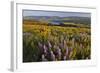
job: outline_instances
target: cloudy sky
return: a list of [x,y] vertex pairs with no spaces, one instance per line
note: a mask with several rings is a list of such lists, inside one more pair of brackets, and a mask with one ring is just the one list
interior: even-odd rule
[[89,13],[84,13],[80,12],[82,13],[78,12],[64,12],[50,11],[41,11],[37,10],[39,11],[35,10],[23,10],[23,16],[55,16],[64,17],[73,16],[86,17],[91,17],[91,14]]

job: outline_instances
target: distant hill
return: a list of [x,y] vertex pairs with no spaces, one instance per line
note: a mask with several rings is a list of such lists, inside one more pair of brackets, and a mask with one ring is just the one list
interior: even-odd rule
[[91,18],[87,17],[74,17],[76,16],[72,17],[73,16],[69,17],[65,17],[53,16],[26,16],[22,18],[25,20],[31,20],[32,21],[33,20],[42,22],[46,22],[52,24],[59,25],[63,24],[67,25],[64,23],[72,23],[79,24],[90,25],[91,23]]

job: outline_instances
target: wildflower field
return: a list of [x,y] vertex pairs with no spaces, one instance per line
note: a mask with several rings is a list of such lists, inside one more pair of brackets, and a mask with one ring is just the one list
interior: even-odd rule
[[[70,24],[66,22],[66,25],[54,25],[56,24],[50,25],[50,24],[46,22],[42,22],[31,20],[33,21],[27,20],[23,20],[23,62],[33,62],[50,61],[55,61],[78,60],[82,60],[91,59],[91,30],[90,25],[76,24],[77,23]],[[70,25],[67,25],[68,24]]]

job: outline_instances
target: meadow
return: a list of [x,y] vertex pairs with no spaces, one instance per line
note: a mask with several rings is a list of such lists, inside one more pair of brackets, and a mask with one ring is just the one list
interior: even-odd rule
[[[50,61],[59,61],[76,60],[84,60],[91,59],[91,30],[90,25],[76,24],[74,23],[72,24],[66,22],[66,24],[66,25],[58,25],[54,26],[56,25],[50,25],[50,24],[46,22],[42,22],[31,20],[33,21],[27,20],[23,20],[23,62],[33,62]],[[71,24],[70,25],[67,25],[67,24]]]

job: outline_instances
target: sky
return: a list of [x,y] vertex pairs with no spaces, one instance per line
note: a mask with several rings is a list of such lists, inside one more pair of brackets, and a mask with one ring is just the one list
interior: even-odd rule
[[78,12],[67,12],[53,11],[46,11],[32,10],[23,10],[23,16],[53,16],[66,17],[72,16],[85,17],[91,17],[91,14],[90,13],[86,13],[80,12],[82,13]]

